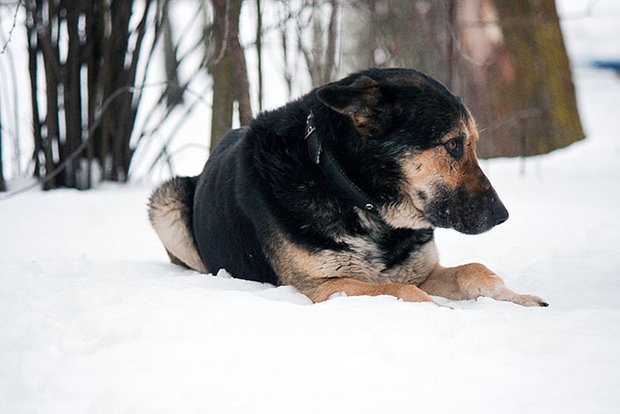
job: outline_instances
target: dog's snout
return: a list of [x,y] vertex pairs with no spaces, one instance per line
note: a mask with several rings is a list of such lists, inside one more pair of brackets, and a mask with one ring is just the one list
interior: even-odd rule
[[478,169],[480,183],[484,189],[483,191],[486,207],[487,224],[493,227],[505,222],[509,218],[509,214],[496,192],[492,186],[489,180],[479,168]]
[[502,202],[496,199],[493,205],[491,213],[493,221],[494,221],[494,225],[498,225],[504,222],[509,218],[509,214]]

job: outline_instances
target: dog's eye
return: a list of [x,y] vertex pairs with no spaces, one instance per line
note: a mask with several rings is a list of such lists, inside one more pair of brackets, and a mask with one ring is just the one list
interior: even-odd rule
[[447,141],[444,145],[449,154],[453,157],[457,159],[462,157],[464,150],[463,137],[458,137]]

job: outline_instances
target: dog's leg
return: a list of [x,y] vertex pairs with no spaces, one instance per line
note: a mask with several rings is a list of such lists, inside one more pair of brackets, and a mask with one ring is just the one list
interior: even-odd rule
[[497,300],[507,301],[526,306],[549,306],[540,298],[535,296],[518,294],[507,288],[502,279],[482,264],[474,263],[456,267],[446,268],[437,265],[429,277],[419,287],[428,294],[456,300],[464,300],[475,299],[481,296],[490,297]]
[[157,187],[149,199],[149,219],[153,227],[163,244],[170,258],[172,263],[185,266],[203,273],[208,272],[200,257],[192,234],[191,223],[193,192],[193,188],[187,177],[176,177]]
[[408,302],[430,302],[435,303],[429,296],[429,295],[414,285],[400,284],[374,284],[360,281],[350,278],[326,278],[320,280],[314,287],[303,291],[313,302],[321,302],[327,300],[332,294],[342,292],[349,296],[372,296],[387,295],[394,296]]

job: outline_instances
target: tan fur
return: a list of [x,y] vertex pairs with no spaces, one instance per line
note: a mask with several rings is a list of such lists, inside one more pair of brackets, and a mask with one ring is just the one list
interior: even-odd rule
[[[419,250],[413,253],[405,263],[393,269],[384,269],[378,260],[369,260],[377,247],[362,238],[348,238],[346,242],[351,250],[346,252],[326,250],[313,253],[287,240],[281,233],[271,237],[268,250],[271,263],[283,284],[292,285],[315,301],[324,300],[335,292],[343,291],[349,295],[361,295],[372,294],[360,292],[378,292],[373,295],[398,293],[397,297],[412,301],[416,298],[426,300],[427,295],[421,295],[415,286],[422,282],[435,267],[438,260],[436,248],[434,242],[428,242]],[[342,285],[335,283],[340,280],[345,280]],[[352,279],[362,284],[351,284]],[[371,286],[379,286],[374,290],[370,289]],[[343,285],[346,289],[340,289]]]
[[154,197],[151,202],[149,213],[149,218],[156,233],[162,242],[170,257],[173,263],[181,262],[190,268],[198,271],[202,273],[207,273],[207,269],[202,262],[195,245],[191,230],[183,216],[182,211],[185,206],[182,201],[172,197]]
[[525,306],[545,306],[544,301],[536,296],[518,294],[505,287],[504,281],[483,265],[474,263],[450,268],[441,267],[438,263],[436,248],[433,242],[429,242],[426,246],[396,270],[389,272],[382,272],[380,268],[363,260],[354,253],[345,255],[338,252],[326,251],[311,253],[279,236],[277,256],[272,258],[272,263],[285,284],[294,286],[314,302],[320,302],[328,299],[332,294],[342,292],[349,296],[364,295],[374,296],[383,295],[391,295],[406,301],[417,302],[426,301],[433,302],[429,295],[439,296],[454,300],[469,300],[484,296]]
[[443,297],[455,300],[469,300],[484,296],[499,300],[512,302],[524,306],[546,306],[546,303],[541,299],[535,296],[518,294],[507,288],[502,279],[482,264],[474,263],[450,268],[445,268],[438,265],[424,282],[419,287],[429,294]]
[[432,227],[430,223],[424,216],[422,210],[418,207],[420,204],[417,200],[417,195],[403,192],[405,196],[401,203],[386,206],[381,208],[381,213],[384,220],[389,224],[395,228],[404,228],[419,229]]
[[410,154],[403,157],[400,162],[404,179],[402,185],[401,193],[405,195],[405,199],[397,205],[391,205],[383,210],[384,220],[395,227],[418,228],[431,226],[424,217],[424,201],[420,198],[422,194],[427,197],[432,197],[438,184],[454,189],[461,184],[470,192],[486,191],[485,186],[489,184],[478,164],[476,153],[476,144],[479,139],[474,120],[462,120],[458,128],[446,134],[442,140],[443,144],[459,136],[464,137],[465,152],[461,160],[454,160],[441,145],[416,154]]
[[350,278],[336,278],[334,279],[325,279],[320,281],[315,289],[307,294],[313,302],[319,302],[327,300],[335,293],[344,293],[348,296],[358,296],[365,295],[369,296],[390,295],[409,302],[430,302],[435,303],[427,294],[414,285],[390,283],[391,284],[376,284],[365,282]]
[[454,189],[462,183],[469,189],[475,189],[477,184],[481,182],[482,174],[479,168],[476,155],[476,144],[479,139],[473,123],[462,121],[459,127],[447,134],[441,142],[445,143],[460,136],[464,137],[465,153],[461,160],[454,160],[442,146],[437,146],[421,153],[403,158],[401,165],[408,187],[404,189],[407,193],[411,194],[414,201],[417,196],[411,189],[426,191],[427,195],[432,192],[433,184],[440,183]]

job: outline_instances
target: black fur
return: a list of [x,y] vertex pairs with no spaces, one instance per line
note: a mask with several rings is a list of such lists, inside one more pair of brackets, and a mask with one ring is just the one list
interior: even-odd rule
[[409,257],[412,251],[418,248],[433,239],[433,231],[431,228],[418,230],[402,228],[398,228],[383,234],[379,241],[382,253],[382,258],[387,270],[399,265]]

